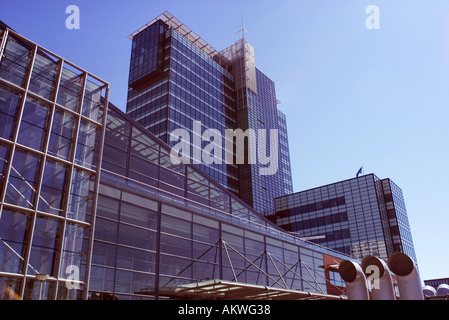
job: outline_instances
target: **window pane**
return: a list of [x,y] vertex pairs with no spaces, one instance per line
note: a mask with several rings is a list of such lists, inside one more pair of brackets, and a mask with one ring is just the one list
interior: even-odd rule
[[121,244],[134,247],[151,250],[156,250],[156,233],[152,231],[138,227],[130,226],[124,224],[120,224],[119,228],[118,239],[118,243]]
[[[62,258],[61,262],[60,277],[67,279],[70,279],[78,281],[84,281],[84,268],[86,261],[87,243],[89,235],[89,229],[72,223],[67,223],[64,238]],[[78,278],[76,279],[72,278],[78,273]]]
[[137,206],[123,202],[121,208],[120,217],[120,221],[134,224],[140,226],[153,229],[157,229],[157,222],[156,224],[157,217],[157,213],[149,209]]
[[27,279],[25,287],[24,300],[51,300],[55,289],[56,289],[56,283],[47,281],[40,281],[32,279]]
[[117,243],[118,227],[118,223],[114,221],[110,221],[110,220],[97,217],[96,220],[95,230],[95,234],[94,236],[95,240],[102,240],[115,243],[116,241]]
[[39,172],[40,162],[41,161],[40,157],[32,154],[32,153],[16,150],[15,152],[10,174],[8,188],[6,194],[6,202],[25,207],[32,208],[35,202],[37,178]]
[[58,215],[62,215],[63,211],[63,203],[65,192],[65,188],[67,169],[65,165],[51,160],[47,160],[44,171],[40,197],[39,200],[38,210]]
[[99,195],[97,207],[97,211],[96,216],[99,217],[104,217],[116,220],[118,220],[119,202],[119,200],[100,195]]
[[26,70],[29,64],[30,60],[30,50],[25,44],[20,41],[15,39],[9,35],[4,52],[4,56],[0,62],[0,77],[13,83],[19,86],[24,86]]
[[141,250],[126,247],[118,246],[117,255],[117,267],[122,268],[145,272],[155,272],[155,267],[156,255],[153,253]]
[[29,90],[47,99],[51,99],[55,86],[55,80],[57,73],[57,64],[51,56],[44,52],[39,49],[34,62],[33,69],[29,86]]
[[11,91],[6,87],[0,85],[0,137],[12,140],[13,136],[13,129],[14,125],[20,105],[20,101],[22,97],[21,93],[16,93]]
[[2,211],[0,221],[0,271],[15,273],[23,273],[23,264],[26,248],[27,230],[29,230],[29,220],[26,214],[5,210]]
[[0,277],[0,298],[1,296],[3,300],[21,300],[21,298],[19,294],[21,285],[21,279],[12,278],[4,277]]
[[58,244],[58,239],[60,235],[60,228],[61,226],[59,221],[53,219],[41,217],[37,217],[36,219],[32,243],[30,258],[30,265],[28,269],[28,274],[46,274],[51,276],[55,276],[56,256],[56,252]]
[[75,132],[76,120],[74,116],[70,114],[57,109],[56,109],[54,114],[50,140],[48,148],[48,153],[55,156],[68,160],[69,160],[70,155],[73,148],[73,140]]
[[100,103],[102,88],[98,85],[87,79],[86,83],[86,87],[84,95],[83,107],[82,108],[82,114],[96,121],[99,121],[99,110],[101,103]]
[[5,177],[7,166],[8,161],[9,157],[9,147],[4,145],[0,144],[0,195],[2,191],[3,190]]
[[57,103],[71,110],[76,110],[79,103],[81,91],[82,81],[82,75],[77,74],[74,72],[64,67],[62,73],[58,92]]
[[47,122],[48,117],[49,113],[49,107],[35,99],[28,97],[25,104],[21,122],[17,141],[21,144],[38,150],[42,150],[45,139]]
[[120,293],[144,294],[155,287],[155,276],[150,274],[131,272],[118,270],[116,274],[115,292]]
[[94,180],[92,176],[86,172],[75,168],[72,179],[71,192],[69,200],[68,217],[77,220],[86,221],[86,219],[90,219],[90,215],[92,208],[92,201],[91,192],[93,192],[93,188]]
[[[102,291],[107,291],[112,292],[114,287],[114,283],[115,269],[111,268],[107,268],[92,266],[91,271],[89,285],[89,290]],[[102,300],[106,299],[107,295],[106,293],[102,293],[100,299],[100,293],[92,293],[91,300],[96,299]],[[108,297],[112,297],[112,294],[109,294]]]
[[97,166],[95,162],[97,158],[96,154],[98,150],[96,146],[96,141],[97,135],[99,131],[96,126],[82,120],[78,136],[78,141],[76,150],[75,163],[90,168]]

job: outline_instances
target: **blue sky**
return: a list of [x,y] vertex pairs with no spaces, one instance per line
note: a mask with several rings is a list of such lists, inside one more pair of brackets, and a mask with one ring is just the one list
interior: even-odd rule
[[[294,190],[298,191],[354,177],[363,164],[365,173],[374,173],[380,178],[390,178],[403,189],[422,279],[449,277],[449,210],[446,202],[449,197],[449,104],[449,1],[403,0],[388,1],[374,0],[286,0],[166,1],[140,0],[125,1],[49,0],[0,0],[0,18],[24,36],[109,82],[111,89],[110,101],[125,110],[131,42],[127,36],[166,10],[170,12],[218,50],[224,49],[238,39],[242,11],[248,40],[255,49],[256,65],[275,82],[281,110],[286,114],[289,134]],[[76,4],[80,10],[80,30],[68,30],[65,25],[67,5]],[[369,30],[364,26],[368,15],[365,10],[368,5],[377,5],[380,13],[380,29]]]

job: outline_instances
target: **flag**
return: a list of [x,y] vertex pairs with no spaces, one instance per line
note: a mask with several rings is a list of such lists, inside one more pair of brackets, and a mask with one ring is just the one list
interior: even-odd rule
[[356,177],[359,177],[360,173],[361,175],[363,171],[363,165],[358,171],[356,175]]

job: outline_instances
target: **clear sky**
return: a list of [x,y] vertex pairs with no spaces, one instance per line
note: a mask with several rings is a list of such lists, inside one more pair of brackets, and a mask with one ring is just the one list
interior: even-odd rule
[[[167,10],[218,50],[224,49],[237,40],[242,24],[242,11],[248,40],[255,49],[256,66],[275,82],[281,110],[286,114],[290,145],[294,190],[299,191],[354,177],[363,164],[365,173],[374,173],[380,178],[391,178],[403,190],[422,279],[449,277],[449,186],[449,89],[449,0],[282,0],[278,1],[260,0],[193,1],[183,0],[132,0],[128,1],[104,0],[0,0],[0,18],[24,36],[109,82],[111,89],[110,101],[124,110],[126,101],[129,61],[131,45],[128,35]],[[66,29],[66,6],[74,4],[80,8],[80,29]],[[370,15],[364,12],[369,4],[379,7],[380,29],[366,29],[365,22]]]

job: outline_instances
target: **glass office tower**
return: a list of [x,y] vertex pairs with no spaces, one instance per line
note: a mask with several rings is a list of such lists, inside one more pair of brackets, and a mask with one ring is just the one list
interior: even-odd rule
[[174,144],[170,139],[170,133],[179,128],[185,128],[189,133],[192,139],[200,139],[200,144],[191,144],[194,149],[190,152],[194,163],[193,155],[199,153],[199,161],[195,160],[201,169],[230,190],[239,194],[237,166],[232,164],[220,164],[208,165],[204,164],[201,158],[201,152],[207,143],[201,140],[201,136],[194,135],[194,121],[200,121],[199,129],[200,135],[208,128],[216,129],[224,135],[225,129],[235,127],[234,93],[232,75],[205,53],[179,33],[170,29],[162,20],[156,20],[152,25],[132,35],[133,42],[131,58],[127,112],[130,116],[166,143]]
[[394,252],[403,252],[416,261],[416,257],[402,190],[389,179],[379,179],[373,173],[362,176],[296,193],[275,199],[276,214],[268,217],[286,230],[293,232],[311,241],[342,252],[360,259],[369,254],[385,259]]
[[[192,144],[191,161],[210,176],[242,199],[259,212],[266,214],[272,213],[274,209],[273,198],[293,192],[285,115],[278,109],[274,83],[255,66],[253,49],[245,39],[241,39],[231,46],[221,51],[217,51],[171,14],[167,11],[131,35],[132,43],[127,110],[129,115],[162,140],[172,146],[176,144],[178,140],[170,141],[170,134],[176,129],[182,128],[188,131],[191,138],[190,143],[199,138],[199,144]],[[271,174],[260,174],[260,169],[268,166],[257,159],[251,164],[247,153],[243,164],[237,161],[237,138],[230,142],[235,144],[232,151],[234,162],[219,164],[205,164],[201,157],[201,152],[210,142],[194,132],[194,121],[201,122],[201,132],[210,129],[217,130],[224,138],[226,129],[240,129],[247,134],[247,129],[254,130],[255,135],[266,129],[267,134],[265,154],[276,153],[275,165]],[[254,157],[261,147],[257,139],[249,134],[245,141],[245,151],[255,147]],[[277,131],[277,143],[269,144],[269,131]],[[195,158],[196,151],[200,154]]]
[[193,164],[173,164],[170,158],[170,147],[108,101],[108,84],[95,76],[6,28],[1,28],[0,67],[0,299],[292,299],[340,299],[342,282],[328,266],[349,256],[302,240],[276,226]]

